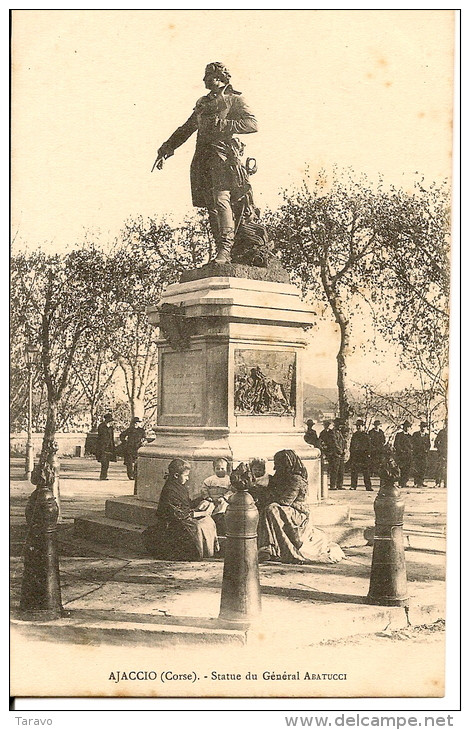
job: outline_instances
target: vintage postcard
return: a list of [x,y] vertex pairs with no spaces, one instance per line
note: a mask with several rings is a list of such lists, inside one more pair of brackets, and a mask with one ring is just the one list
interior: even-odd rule
[[442,698],[446,696],[446,557],[447,487],[459,491],[447,466],[448,388],[455,11],[447,10],[103,10],[12,10],[11,58],[12,168],[11,318],[11,696],[16,697],[197,698]]

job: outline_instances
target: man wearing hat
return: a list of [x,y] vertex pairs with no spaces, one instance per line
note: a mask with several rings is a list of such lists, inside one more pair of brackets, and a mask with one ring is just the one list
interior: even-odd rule
[[96,459],[101,465],[100,480],[104,480],[108,479],[108,470],[110,461],[116,461],[116,451],[114,439],[113,422],[113,417],[111,413],[105,414],[101,423],[98,428],[98,434],[96,448]]
[[323,420],[323,428],[319,435],[319,447],[322,453],[322,473],[325,472],[329,474],[330,468],[330,461],[332,445],[332,435],[331,420]]
[[371,475],[373,474],[380,475],[384,452],[384,448],[386,440],[383,430],[380,428],[381,424],[380,420],[376,419],[373,423],[373,428],[368,432],[370,443],[370,469]]
[[209,93],[198,100],[189,119],[171,135],[158,151],[155,166],[160,170],[165,160],[197,130],[197,136],[195,152],[191,165],[191,181],[192,201],[194,206],[207,208],[212,233],[217,246],[216,263],[229,263],[235,234],[235,216],[239,227],[242,216],[252,204],[252,191],[247,172],[240,159],[245,144],[232,135],[258,132],[257,122],[240,92],[234,90],[230,82],[230,72],[220,61],[207,64],[203,81]]
[[356,421],[356,432],[351,436],[350,451],[351,483],[350,490],[357,490],[358,473],[362,472],[366,491],[373,491],[371,484],[370,473],[370,441],[369,436],[364,430],[364,422],[361,418]]
[[320,448],[320,444],[318,435],[313,427],[314,423],[312,419],[308,419],[306,423],[307,427],[307,431],[304,435],[305,442],[317,448]]
[[396,434],[394,442],[394,449],[395,459],[400,471],[400,476],[399,483],[401,487],[406,487],[408,479],[409,479],[413,461],[413,451],[412,438],[408,431],[412,424],[406,419],[402,425],[402,430]]
[[122,449],[124,457],[124,462],[127,469],[127,475],[130,480],[134,480],[136,475],[136,466],[138,450],[146,440],[146,434],[142,424],[142,419],[136,416],[132,420],[130,426],[120,434],[120,440],[122,444]]
[[414,483],[415,486],[420,487],[424,486],[424,478],[426,470],[429,450],[430,450],[430,439],[427,427],[427,423],[422,421],[420,424],[419,430],[414,432],[411,437],[412,441],[413,457]]
[[329,453],[331,448],[331,437],[332,433],[331,422],[330,420],[323,420],[323,428],[319,435],[320,447],[325,457],[328,458]]
[[340,490],[344,489],[343,485],[344,473],[344,460],[347,443],[344,422],[337,417],[334,421],[334,428],[330,431],[331,435],[329,443],[329,462],[330,490]]
[[438,455],[435,486],[440,487],[442,481],[444,488],[446,488],[447,474],[446,476],[447,468],[447,444],[448,440],[447,427],[447,419],[444,423],[443,428],[438,433],[435,440],[434,445]]

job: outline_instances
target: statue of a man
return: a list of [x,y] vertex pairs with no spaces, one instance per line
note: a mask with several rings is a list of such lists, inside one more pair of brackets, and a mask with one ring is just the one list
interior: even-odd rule
[[242,219],[250,216],[250,210],[253,206],[252,192],[247,171],[241,160],[245,146],[234,134],[247,134],[257,132],[257,122],[240,92],[234,90],[230,82],[230,72],[221,62],[207,64],[203,81],[209,93],[198,100],[189,119],[171,135],[169,139],[159,148],[155,165],[160,170],[164,161],[197,130],[197,138],[195,152],[191,165],[191,181],[192,201],[194,206],[207,208],[212,232],[217,248],[215,263],[226,263],[231,261],[230,253],[233,245],[236,229]]

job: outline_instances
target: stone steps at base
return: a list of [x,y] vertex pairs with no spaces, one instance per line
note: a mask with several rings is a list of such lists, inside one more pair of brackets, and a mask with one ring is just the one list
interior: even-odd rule
[[[144,542],[143,535],[147,526],[110,518],[103,513],[95,512],[74,519],[73,533],[74,537],[91,543],[97,543],[131,550],[138,553],[149,555]],[[224,557],[225,536],[218,536],[219,544],[219,551],[215,557]]]
[[[70,610],[67,616],[54,620],[20,620],[17,614],[13,616],[11,623],[14,628],[30,639],[92,645],[97,644],[172,647],[176,645],[223,646],[275,646],[279,649],[312,646],[330,641],[343,640],[359,635],[368,635],[402,628],[407,629],[410,621],[413,626],[432,623],[445,615],[445,595],[414,595],[411,590],[409,614],[401,607],[370,605],[359,601],[342,605],[311,601],[307,620],[303,612],[290,624],[288,632],[278,610],[274,616],[267,606],[250,627],[232,627],[214,618],[189,618],[172,616],[164,617],[138,613],[124,617],[119,611],[102,609]],[[262,594],[262,605],[268,602],[269,597]],[[198,594],[195,589],[194,600],[198,601]],[[342,612],[340,621],[338,610]]]
[[[342,525],[337,525],[322,527],[327,533],[331,540],[337,543],[343,548],[352,547],[360,547],[369,543],[372,545],[374,537],[374,526],[365,527],[352,523]],[[445,553],[446,548],[446,535],[439,531],[435,531],[405,526],[403,531],[405,548]]]
[[[404,548],[436,552],[445,553],[446,549],[446,537],[444,532],[430,530],[425,528],[409,527],[405,525],[403,529]],[[374,526],[368,526],[363,530],[366,541],[372,545],[374,538]]]
[[[148,554],[144,543],[143,534],[146,528],[146,524],[130,522],[119,519],[114,519],[103,513],[91,513],[74,519],[74,535],[79,538],[93,542],[129,549],[137,553]],[[321,525],[321,529],[327,533],[331,541],[335,542],[344,548],[353,547],[359,547],[373,543],[374,527],[346,522],[343,524]],[[446,546],[445,535],[439,532],[420,529],[404,527],[404,540],[405,548],[438,552],[445,552]],[[223,556],[224,538],[219,538],[221,550],[220,556]],[[130,508],[134,509],[131,503]]]
[[74,613],[72,610],[70,617],[42,623],[13,620],[15,627],[24,633],[30,632],[33,626],[35,637],[43,635],[48,640],[67,641],[79,644],[121,644],[125,643],[149,646],[200,645],[232,644],[241,646],[247,643],[247,630],[236,628],[218,628],[215,620],[214,627],[202,627],[187,625],[165,624],[157,617],[155,623],[142,623],[138,621],[114,621],[110,615],[110,620],[90,619],[86,621],[78,621],[74,619]]
[[105,516],[111,519],[138,525],[149,526],[155,522],[156,514],[158,503],[150,501],[143,500],[131,494],[130,496],[116,497],[106,500],[105,507]]
[[147,553],[143,538],[143,534],[146,529],[146,525],[140,525],[108,518],[102,513],[91,513],[74,519],[74,535],[79,538],[95,542],[127,548],[140,553]]
[[446,552],[446,538],[442,534],[432,533],[426,533],[414,530],[404,531],[404,543],[406,548],[444,553]]

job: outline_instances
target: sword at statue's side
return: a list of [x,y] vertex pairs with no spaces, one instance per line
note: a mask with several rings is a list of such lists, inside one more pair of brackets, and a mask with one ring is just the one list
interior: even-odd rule
[[158,154],[152,167],[151,171],[152,173],[156,167],[159,170],[161,170],[163,166],[165,160],[165,156],[158,156]]

